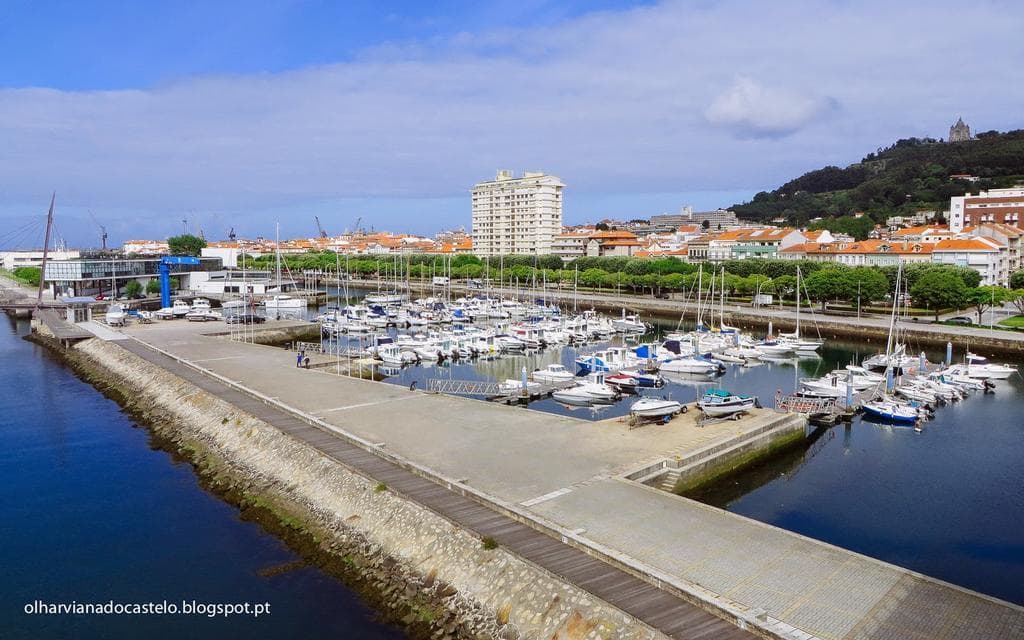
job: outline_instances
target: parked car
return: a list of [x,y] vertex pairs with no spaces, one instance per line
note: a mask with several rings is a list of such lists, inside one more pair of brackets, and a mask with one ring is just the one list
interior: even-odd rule
[[241,313],[228,316],[225,320],[227,324],[259,324],[265,322],[266,318],[255,313],[249,312]]
[[963,316],[957,316],[949,319],[945,321],[950,324],[967,325],[974,324],[970,317]]

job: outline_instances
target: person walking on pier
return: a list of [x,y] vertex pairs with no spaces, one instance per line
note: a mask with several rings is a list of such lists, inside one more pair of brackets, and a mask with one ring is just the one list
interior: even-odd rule
[[300,350],[297,353],[296,367],[297,367],[301,368],[303,363],[304,355],[304,351]]

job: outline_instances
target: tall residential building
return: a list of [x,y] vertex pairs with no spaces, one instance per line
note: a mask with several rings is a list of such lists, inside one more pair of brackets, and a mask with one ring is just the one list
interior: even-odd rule
[[562,193],[564,185],[559,178],[539,172],[527,172],[517,179],[509,170],[500,170],[494,180],[478,183],[472,191],[472,229],[473,251],[476,255],[485,256],[508,254],[551,254],[554,236],[561,234],[563,205]]
[[1024,186],[1019,185],[1011,188],[982,190],[976,196],[969,193],[962,196],[955,196],[950,199],[949,226],[952,231],[959,233],[965,228],[988,223],[1004,224],[1024,229]]

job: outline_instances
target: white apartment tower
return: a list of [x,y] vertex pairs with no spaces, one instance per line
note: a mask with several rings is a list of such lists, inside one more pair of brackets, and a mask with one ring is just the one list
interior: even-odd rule
[[506,254],[551,254],[554,237],[562,232],[563,195],[564,185],[558,177],[547,175],[542,172],[525,172],[521,178],[514,178],[512,171],[500,170],[494,180],[476,184],[472,193],[472,229],[473,251],[478,256],[492,256]]

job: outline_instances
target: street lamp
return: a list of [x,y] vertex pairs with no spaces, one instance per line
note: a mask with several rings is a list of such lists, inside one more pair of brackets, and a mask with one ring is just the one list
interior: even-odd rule
[[859,321],[861,314],[861,281],[859,278],[858,281],[857,306],[857,318]]

